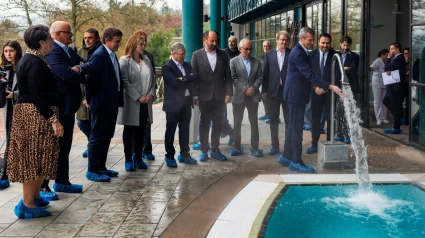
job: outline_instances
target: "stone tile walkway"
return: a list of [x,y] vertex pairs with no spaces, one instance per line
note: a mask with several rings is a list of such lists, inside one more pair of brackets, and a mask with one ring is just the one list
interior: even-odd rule
[[[159,237],[174,219],[200,195],[214,183],[233,171],[239,173],[255,171],[259,173],[291,173],[286,169],[275,162],[277,156],[266,156],[260,159],[251,157],[247,152],[242,157],[229,157],[227,162],[210,161],[196,165],[189,165],[179,164],[177,169],[172,169],[165,166],[163,159],[165,152],[163,141],[165,130],[165,114],[161,109],[161,105],[154,105],[154,122],[152,126],[153,153],[157,156],[155,161],[146,161],[150,167],[146,170],[138,170],[131,173],[124,170],[123,146],[121,138],[122,134],[122,126],[117,126],[115,135],[111,144],[107,162],[107,167],[120,172],[119,176],[108,183],[93,183],[85,178],[87,159],[82,157],[81,153],[85,150],[87,141],[82,133],[76,130],[74,137],[74,142],[70,155],[70,174],[72,183],[79,183],[84,185],[84,192],[80,194],[69,194],[59,193],[60,200],[52,202],[47,209],[54,214],[50,217],[30,220],[17,220],[13,212],[14,206],[22,197],[20,184],[12,184],[10,188],[0,192],[0,237]],[[365,132],[369,147],[369,160],[372,165],[371,171],[425,172],[425,160],[419,152],[409,147],[403,146],[371,132]],[[268,125],[263,122],[259,122],[261,147],[267,151],[270,146],[270,130]],[[249,151],[249,124],[246,111],[242,129],[242,142],[245,146],[245,151]],[[319,171],[319,173],[353,173],[354,160],[351,156],[349,168],[345,170],[329,171]],[[305,163],[316,164],[316,155],[305,155]],[[309,145],[311,136],[310,132],[304,132],[304,149]],[[227,146],[221,146],[223,153],[228,154],[231,148]],[[283,141],[283,124],[280,124],[280,137]],[[231,109],[229,105],[229,121],[233,121]],[[191,151],[192,156],[197,157],[200,151]],[[221,144],[225,144],[227,138],[223,138]],[[264,109],[260,104],[260,115]]]

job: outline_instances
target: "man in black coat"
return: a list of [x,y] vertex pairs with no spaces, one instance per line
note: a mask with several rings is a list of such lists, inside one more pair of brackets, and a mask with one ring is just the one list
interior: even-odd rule
[[406,73],[406,62],[401,51],[401,44],[397,42],[390,45],[390,52],[387,59],[385,63],[385,70],[387,75],[392,75],[392,71],[398,70],[399,74],[399,78],[397,83],[387,85],[388,90],[383,101],[383,103],[387,108],[394,116],[394,125],[392,129],[382,130],[386,134],[400,134],[404,131],[400,129],[401,109],[402,108],[401,103],[402,91],[405,83],[407,83],[405,79]]
[[[306,153],[308,154],[317,153],[317,147],[318,141],[320,137],[320,133],[322,128],[321,123],[321,117],[323,109],[325,113],[325,117],[328,123],[327,126],[327,140],[330,140],[330,133],[329,114],[331,102],[331,92],[327,92],[321,95],[316,94],[312,89],[311,96],[312,122],[312,143],[311,147],[307,148]],[[331,84],[331,76],[332,58],[336,51],[330,48],[332,36],[327,33],[322,33],[319,37],[318,44],[319,48],[310,52],[309,51],[309,56],[313,70],[315,75],[320,75],[322,79]]]
[[166,113],[166,120],[167,120],[165,136],[165,144],[166,154],[164,159],[168,167],[177,167],[177,165],[174,157],[175,153],[174,145],[173,145],[176,128],[179,127],[179,136],[180,154],[178,157],[179,163],[194,164],[198,162],[189,155],[189,128],[191,117],[193,102],[193,97],[197,96],[196,89],[191,85],[198,79],[190,64],[184,61],[186,54],[185,46],[179,42],[172,44],[171,51],[172,59],[162,66],[162,70],[164,81],[164,98],[163,109]]

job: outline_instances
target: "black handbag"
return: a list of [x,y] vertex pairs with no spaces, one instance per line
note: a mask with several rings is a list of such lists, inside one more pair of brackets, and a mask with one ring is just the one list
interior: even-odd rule
[[4,108],[7,102],[6,98],[7,92],[6,94],[6,89],[8,85],[8,81],[4,80],[5,79],[0,79],[0,108]]

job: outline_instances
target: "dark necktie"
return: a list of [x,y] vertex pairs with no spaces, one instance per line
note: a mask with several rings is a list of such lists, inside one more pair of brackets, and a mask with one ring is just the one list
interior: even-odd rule
[[325,53],[322,53],[322,58],[320,66],[320,69],[322,77],[323,77],[323,73],[325,64]]

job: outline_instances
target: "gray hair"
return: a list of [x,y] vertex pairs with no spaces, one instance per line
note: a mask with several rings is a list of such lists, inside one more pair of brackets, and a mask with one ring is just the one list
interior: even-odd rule
[[314,30],[311,28],[307,26],[306,26],[302,28],[299,33],[298,37],[300,38],[304,38],[307,36],[307,32],[308,33],[314,36],[315,34]]
[[171,53],[178,53],[176,52],[180,49],[184,49],[185,51],[185,47],[184,44],[181,43],[181,42],[178,42],[174,43],[171,47]]
[[239,48],[243,48],[245,43],[250,42],[252,42],[248,39],[245,38],[240,41],[238,46],[240,46],[237,48],[241,49]]
[[237,44],[238,42],[238,41],[236,37],[234,36],[230,36],[228,40],[229,42],[229,40],[236,41]]
[[290,36],[290,34],[286,31],[280,31],[276,33],[276,39],[279,39],[280,35],[286,36],[289,40]]
[[271,45],[271,42],[269,40],[265,40],[264,42],[263,40],[263,46],[265,42],[266,43],[268,43],[266,44]]

